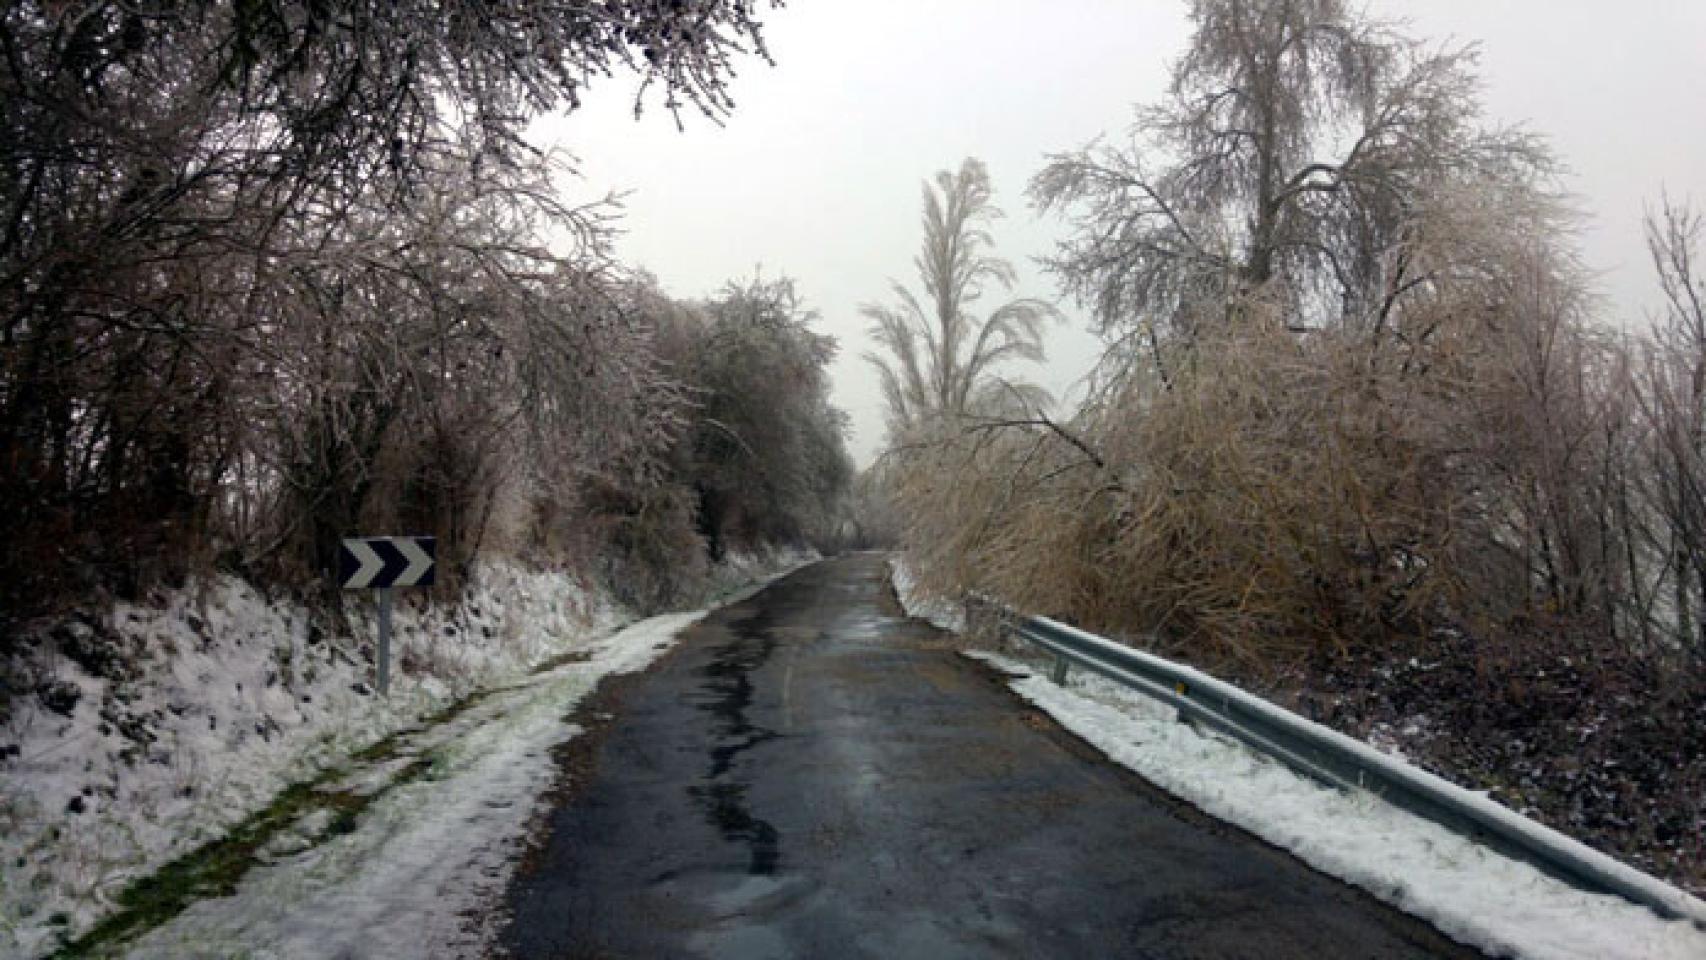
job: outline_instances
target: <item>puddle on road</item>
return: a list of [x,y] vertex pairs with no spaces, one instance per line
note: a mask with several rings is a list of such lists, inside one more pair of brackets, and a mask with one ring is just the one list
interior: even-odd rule
[[753,815],[746,801],[750,784],[733,770],[739,755],[779,736],[776,732],[752,723],[748,715],[755,694],[751,674],[768,661],[778,645],[771,634],[769,617],[757,612],[752,616],[732,621],[728,641],[713,649],[711,662],[699,670],[705,695],[696,706],[713,717],[715,742],[709,752],[710,767],[702,781],[686,790],[705,814],[708,822],[729,842],[745,843],[750,849],[749,873],[756,876],[774,875],[780,856],[778,832],[770,823]]

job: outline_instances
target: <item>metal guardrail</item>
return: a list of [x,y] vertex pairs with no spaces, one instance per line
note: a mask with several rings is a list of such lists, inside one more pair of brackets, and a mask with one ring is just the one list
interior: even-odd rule
[[1046,618],[1005,616],[1001,618],[1015,634],[1055,655],[1054,681],[1064,682],[1068,664],[1076,664],[1176,708],[1183,717],[1231,737],[1313,779],[1345,790],[1364,790],[1586,891],[1619,896],[1650,908],[1665,918],[1687,920],[1706,930],[1706,902],[1470,791],[1381,753],[1359,741],[1315,723],[1199,671]]

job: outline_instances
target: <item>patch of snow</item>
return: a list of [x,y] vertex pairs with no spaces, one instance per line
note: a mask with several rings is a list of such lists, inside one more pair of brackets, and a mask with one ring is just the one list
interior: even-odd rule
[[[533,690],[530,669],[557,656],[597,649],[593,642],[632,618],[603,592],[558,572],[500,560],[478,564],[460,602],[428,606],[399,591],[394,618],[392,688],[387,698],[369,688],[377,614],[370,597],[352,598],[351,631],[324,637],[311,629],[308,609],[291,601],[269,598],[242,580],[225,577],[159,593],[147,605],[115,604],[104,625],[140,673],[123,682],[93,677],[61,654],[44,661],[49,677],[80,693],[68,715],[54,712],[33,697],[16,698],[0,744],[18,751],[0,767],[0,957],[37,957],[85,931],[116,907],[114,899],[128,884],[224,833],[271,802],[286,787],[312,778],[382,738],[408,729],[472,692],[519,683]],[[796,566],[811,556],[737,557],[713,570],[713,589],[725,591],[779,565]],[[349,789],[375,793],[388,782],[389,772],[357,771]],[[430,738],[454,736],[439,728],[411,746],[419,755],[445,747]]]
[[319,808],[306,813],[288,828],[273,836],[256,854],[262,862],[272,862],[295,855],[309,849],[325,834],[332,824],[335,816],[331,809]]
[[489,697],[457,719],[453,736],[438,737],[424,754],[433,763],[428,775],[384,793],[361,817],[354,832],[334,838],[289,861],[252,871],[232,897],[203,901],[135,943],[128,955],[133,958],[308,958],[346,956],[376,960],[479,956],[493,931],[482,920],[504,888],[541,794],[557,774],[551,749],[581,732],[563,719],[604,676],[643,670],[671,647],[677,634],[708,611],[660,616],[638,623],[598,643],[587,661],[566,664]]
[[[400,751],[397,755],[388,760],[352,771],[341,779],[330,784],[325,788],[327,792],[347,794],[356,797],[371,797],[383,791],[402,773],[420,759],[419,753]],[[416,747],[413,742],[409,747]]]
[[1584,893],[1523,863],[1505,858],[1447,829],[1385,803],[1366,793],[1345,793],[1313,782],[1233,741],[1179,722],[1173,709],[1105,679],[1077,670],[1065,688],[1053,683],[1022,662],[996,654],[974,651],[965,653],[1014,676],[1010,687],[1110,758],[1211,815],[1244,828],[1324,872],[1357,885],[1398,908],[1429,921],[1456,940],[1502,956],[1596,960],[1698,960],[1706,955],[1706,932],[1684,920],[1667,921],[1618,897]]
[[889,560],[892,581],[901,605],[908,616],[924,620],[944,630],[963,633],[967,627],[966,617],[962,607],[948,599],[927,593],[919,589],[917,579],[904,558],[894,554]]
[[[1391,727],[1387,723],[1375,723],[1366,738],[1368,744],[1383,753],[1401,762],[1409,762],[1409,758],[1402,748],[1402,742],[1395,736]],[[1418,729],[1413,723],[1406,727],[1406,733],[1413,733]]]
[[734,594],[747,594],[780,575],[778,571],[790,571],[821,559],[821,554],[811,548],[787,548],[769,555],[730,551],[711,569],[706,594],[711,601],[726,602]]

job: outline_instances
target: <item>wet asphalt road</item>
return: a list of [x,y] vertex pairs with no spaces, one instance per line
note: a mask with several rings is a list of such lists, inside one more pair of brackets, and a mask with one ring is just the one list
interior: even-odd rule
[[1474,956],[1423,925],[1164,795],[1098,756],[1012,696],[987,671],[952,652],[932,627],[903,617],[888,590],[882,558],[864,555],[818,563],[705,620],[661,664],[620,691],[607,730],[589,740],[568,797],[549,819],[542,848],[509,892],[513,918],[503,944],[516,958],[1019,957],[1289,958]]

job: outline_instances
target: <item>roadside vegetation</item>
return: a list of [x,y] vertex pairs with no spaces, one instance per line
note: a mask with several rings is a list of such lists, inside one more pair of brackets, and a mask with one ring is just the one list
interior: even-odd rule
[[[441,598],[455,597],[477,557],[511,555],[600,577],[641,610],[692,597],[707,560],[735,551],[824,542],[850,477],[841,414],[828,405],[825,369],[835,350],[786,279],[741,281],[704,301],[675,300],[610,254],[620,208],[610,200],[572,204],[573,164],[525,143],[525,123],[544,109],[573,109],[591,83],[628,66],[645,78],[636,107],[715,117],[730,109],[725,87],[738,60],[766,56],[752,3],[618,4],[583,10],[551,4],[274,2],[229,4],[13,3],[0,18],[0,253],[0,540],[0,661],[33,619],[145,596],[152,587],[217,570],[340,605],[329,578],[342,537],[379,531],[437,535]],[[30,691],[8,682],[0,702]]]
[[[1684,202],[1661,198],[1649,217],[1649,250],[1667,309],[1646,321],[1607,315],[1574,249],[1577,222],[1544,139],[1480,114],[1474,49],[1416,40],[1337,1],[1192,0],[1193,35],[1163,99],[1140,108],[1128,136],[1052,156],[1031,181],[1030,200],[1071,228],[1046,265],[1065,293],[1087,311],[1107,347],[1083,405],[1064,415],[987,371],[954,394],[989,400],[927,410],[891,388],[889,451],[869,479],[924,585],[946,596],[978,591],[1231,674],[1310,714],[1386,745],[1697,891],[1706,887],[1706,540],[1706,279],[1699,274],[1703,219]],[[921,359],[924,383],[948,379],[940,350]],[[885,366],[911,365],[906,345],[887,335]]]
[[[524,136],[533,116],[577,107],[590,88],[686,119],[725,115],[734,68],[767,60],[759,20],[775,3],[385,2],[25,2],[0,8],[0,570],[0,902],[0,952],[72,939],[118,907],[149,912],[150,889],[168,889],[171,911],[188,891],[223,888],[221,867],[146,881],[148,871],[199,846],[243,848],[245,816],[289,804],[351,750],[551,657],[571,656],[622,619],[700,601],[840,536],[852,472],[826,373],[837,349],[789,279],[765,274],[686,300],[612,254],[621,205],[609,199],[578,202],[573,160],[539,151]],[[333,583],[341,539],[370,533],[437,536],[437,586],[404,597],[394,697],[373,697],[371,608]]]

